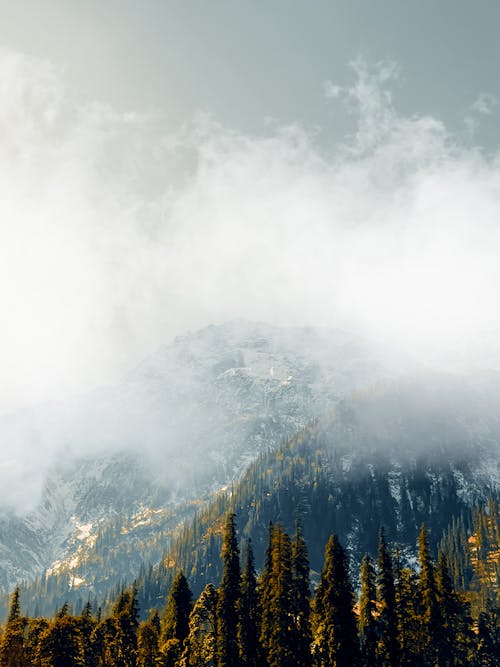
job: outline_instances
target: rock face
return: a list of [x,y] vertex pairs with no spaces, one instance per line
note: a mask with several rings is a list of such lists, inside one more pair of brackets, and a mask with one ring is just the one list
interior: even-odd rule
[[24,452],[38,452],[36,458],[27,455],[26,467],[31,466],[24,491],[29,492],[33,479],[44,481],[35,501],[28,510],[3,510],[0,519],[0,587],[5,591],[21,580],[28,580],[45,571],[79,571],[71,584],[77,586],[83,578],[81,564],[104,536],[129,556],[118,560],[126,577],[143,557],[155,558],[153,535],[172,529],[207,494],[233,481],[258,454],[276,447],[281,439],[296,432],[317,416],[328,413],[341,397],[356,389],[396,376],[401,369],[399,360],[383,361],[380,352],[342,332],[309,328],[285,329],[241,321],[211,327],[175,340],[144,361],[117,386],[101,388],[84,398],[0,418],[0,439],[7,443],[20,443]]

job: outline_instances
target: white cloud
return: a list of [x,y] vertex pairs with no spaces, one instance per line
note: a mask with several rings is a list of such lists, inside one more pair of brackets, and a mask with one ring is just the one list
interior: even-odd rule
[[481,115],[492,115],[495,109],[498,104],[498,100],[495,96],[488,93],[481,93],[475,101],[471,106],[471,110]]
[[407,348],[438,364],[478,367],[498,363],[500,253],[500,159],[490,159],[456,142],[441,121],[429,116],[404,117],[395,110],[390,89],[398,68],[393,62],[372,68],[357,60],[352,87],[326,86],[330,96],[344,101],[357,120],[357,132],[326,157],[306,131],[297,126],[269,130],[268,136],[246,136],[223,127],[202,115],[179,132],[167,134],[159,117],[120,113],[96,103],[77,107],[66,93],[61,73],[48,64],[5,52],[0,57],[0,296],[3,324],[0,334],[1,404],[4,408],[84,389],[119,376],[155,346],[188,329],[238,316],[286,324],[319,324],[351,328]]

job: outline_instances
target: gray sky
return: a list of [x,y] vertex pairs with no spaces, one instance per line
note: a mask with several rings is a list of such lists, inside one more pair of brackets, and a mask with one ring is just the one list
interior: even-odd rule
[[239,316],[283,324],[312,324],[345,327],[410,350],[427,362],[454,369],[498,367],[500,261],[500,158],[498,153],[500,81],[498,77],[500,6],[497,2],[214,2],[46,1],[0,2],[0,300],[4,322],[0,332],[0,410],[84,391],[100,383],[114,381],[158,345],[187,330]]
[[[339,0],[206,1],[130,0],[25,0],[17,2],[1,1],[0,43],[67,68],[67,83],[83,100],[97,99],[121,110],[161,109],[173,126],[183,121],[199,109],[209,110],[220,122],[245,131],[260,129],[269,116],[284,124],[297,121],[321,127],[325,141],[342,133],[346,121],[326,105],[321,95],[323,82],[329,78],[345,85],[350,79],[348,63],[359,54],[373,62],[383,59],[397,60],[403,73],[396,102],[403,112],[436,114],[455,130],[461,130],[464,113],[482,91],[500,97],[500,79],[495,73],[500,54],[498,35],[500,4],[494,0],[475,3],[464,0],[422,0],[418,2]],[[493,141],[498,134],[498,117],[491,120],[483,137]]]

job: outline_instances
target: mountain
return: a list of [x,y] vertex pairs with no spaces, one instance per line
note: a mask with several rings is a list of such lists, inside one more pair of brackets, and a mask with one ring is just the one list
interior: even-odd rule
[[0,419],[0,440],[18,457],[23,481],[15,489],[15,511],[6,503],[0,515],[0,587],[4,590],[47,571],[67,578],[67,585],[75,588],[98,581],[107,586],[133,575],[142,561],[160,558],[159,536],[166,536],[215,491],[237,479],[253,460],[334,407],[342,397],[358,388],[399,375],[403,361],[343,332],[310,328],[284,329],[251,322],[235,321],[175,339],[142,363],[116,386],[104,387],[79,399],[18,412]]
[[184,524],[176,530],[159,524],[148,544],[148,556],[140,566],[138,558],[147,552],[139,548],[123,525],[119,534],[102,532],[99,541],[81,557],[66,560],[56,572],[26,588],[22,596],[32,612],[38,601],[44,600],[43,613],[50,613],[67,598],[79,609],[89,596],[112,600],[123,581],[126,563],[135,567],[128,577],[128,583],[139,575],[141,609],[162,607],[171,579],[180,568],[185,572],[196,595],[207,582],[219,582],[222,527],[229,508],[236,512],[240,538],[252,538],[258,567],[262,567],[269,523],[279,521],[289,533],[299,518],[309,547],[312,570],[318,574],[329,535],[335,532],[347,547],[356,570],[365,551],[375,556],[379,528],[384,525],[388,539],[399,544],[403,559],[414,563],[417,537],[422,522],[427,525],[433,550],[457,521],[464,532],[473,525],[473,508],[500,493],[500,394],[496,375],[468,378],[427,374],[413,379],[385,381],[370,389],[360,390],[341,400],[325,414],[291,436],[285,437],[279,446],[259,455],[233,485],[214,494],[209,502],[201,505],[194,518],[184,513]]
[[230,491],[220,494],[188,524],[168,547],[159,570],[144,577],[142,583],[142,604],[145,609],[161,605],[173,576],[180,568],[186,573],[196,595],[208,581],[217,584],[221,574],[220,551],[223,522],[229,508],[236,513],[241,539],[252,538],[258,568],[263,566],[269,522],[280,522],[289,533],[293,532],[296,519],[300,520],[310,552],[311,568],[318,576],[327,540],[335,532],[349,551],[352,563],[357,569],[364,552],[376,556],[379,529],[383,526],[390,541],[399,544],[402,557],[410,564],[415,562],[417,536],[422,522],[428,528],[433,551],[454,526],[459,525],[465,533],[476,524],[475,507],[497,498],[500,491],[500,396],[497,378],[484,376],[469,379],[440,376],[427,376],[418,380],[402,381],[361,393],[340,402],[330,415],[318,420],[251,464],[243,477]]

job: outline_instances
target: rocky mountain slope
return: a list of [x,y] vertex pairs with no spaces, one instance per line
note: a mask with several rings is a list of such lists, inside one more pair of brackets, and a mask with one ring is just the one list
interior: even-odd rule
[[[4,507],[0,516],[0,587],[5,591],[21,580],[29,580],[43,572],[67,573],[69,586],[83,585],[82,567],[99,548],[117,556],[113,568],[113,581],[131,575],[142,560],[158,558],[157,535],[166,535],[209,494],[236,479],[256,456],[278,446],[281,440],[304,427],[312,419],[329,411],[343,396],[360,387],[397,375],[401,367],[400,360],[383,358],[380,352],[342,332],[308,328],[282,329],[240,320],[178,338],[142,363],[117,386],[102,388],[80,399],[21,412],[0,419],[0,438],[5,448],[27,452],[23,464],[29,472],[19,497],[28,502],[26,509]],[[102,555],[91,577],[105,577],[112,559]]]

